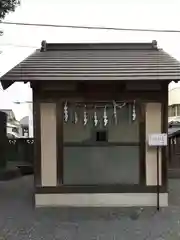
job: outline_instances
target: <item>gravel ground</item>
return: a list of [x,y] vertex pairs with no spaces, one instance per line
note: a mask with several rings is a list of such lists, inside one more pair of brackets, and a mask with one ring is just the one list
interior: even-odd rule
[[133,208],[78,208],[58,208],[38,209],[34,210],[33,205],[33,178],[30,176],[6,182],[0,182],[0,240],[43,240],[100,240],[164,240],[180,240],[180,180],[176,179],[170,181],[169,185],[170,191],[170,207],[164,208],[158,213],[155,208],[147,208],[143,209]]

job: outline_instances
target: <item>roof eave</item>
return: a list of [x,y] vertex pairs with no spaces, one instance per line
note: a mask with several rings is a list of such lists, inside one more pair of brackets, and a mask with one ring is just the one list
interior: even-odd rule
[[25,80],[27,81],[23,81],[11,80],[4,80],[6,79],[0,81],[4,91],[5,90],[7,89],[16,82],[21,82],[26,83],[30,81]]
[[11,86],[15,81],[11,80],[1,80],[1,84],[4,90],[5,90]]

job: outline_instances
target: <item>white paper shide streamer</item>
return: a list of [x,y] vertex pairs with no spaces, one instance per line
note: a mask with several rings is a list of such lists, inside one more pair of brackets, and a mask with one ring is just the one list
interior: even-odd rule
[[[83,104],[83,105],[78,104],[80,105],[80,107],[84,108],[83,117],[83,125],[85,126],[87,125],[89,121],[93,121],[93,125],[96,127],[101,122],[101,118],[97,113],[97,108],[104,109],[102,119],[103,117],[103,125],[106,126],[109,124],[109,121],[107,113],[107,108],[110,109],[114,108],[113,109],[113,114],[114,124],[117,125],[119,121],[118,118],[118,111],[122,109],[123,107],[127,106],[127,103],[126,102],[116,103],[114,99],[112,103],[107,105],[94,105],[94,111],[92,114],[88,115],[87,108],[87,106]],[[130,103],[128,104],[129,108],[129,120],[130,122],[135,121],[137,117],[136,110],[136,103],[134,99],[133,103]],[[66,100],[64,107],[64,122],[67,123],[71,117],[70,118],[71,112],[70,110],[69,112],[69,105]],[[78,105],[77,105],[72,112],[73,118],[72,122],[75,124],[77,124],[81,115],[78,115],[78,113],[76,107],[78,107]],[[91,118],[89,117],[92,116]]]
[[97,126],[98,124],[98,119],[96,110],[96,106],[95,108],[94,115],[94,125]]
[[64,106],[64,120],[67,124],[69,116],[68,113],[68,108],[67,101]]
[[76,111],[75,110],[74,117],[74,123],[76,124],[78,121],[78,116]]
[[104,121],[104,126],[107,126],[108,122],[107,112],[106,107],[105,105],[103,117]]
[[135,102],[134,100],[132,111],[132,120],[135,121],[136,119],[136,109]]
[[88,121],[88,118],[86,109],[86,105],[85,107],[84,114],[84,125],[85,127]]
[[113,103],[114,107],[113,106],[114,110],[113,113],[114,115],[115,123],[117,126],[117,108],[115,103]]

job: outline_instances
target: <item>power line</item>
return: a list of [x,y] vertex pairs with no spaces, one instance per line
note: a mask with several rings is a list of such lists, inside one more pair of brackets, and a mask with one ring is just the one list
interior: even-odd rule
[[9,43],[5,44],[0,44],[0,46],[8,46],[17,47],[30,48],[39,48],[36,46],[22,45],[10,44],[12,43],[8,44]]
[[46,27],[61,28],[65,28],[80,29],[84,29],[101,30],[105,30],[122,31],[126,31],[151,32],[168,33],[180,33],[180,30],[172,29],[173,30],[167,29],[149,29],[141,28],[143,29],[137,28],[122,28],[110,27],[92,26],[69,25],[65,25],[49,24],[31,23],[26,23],[14,22],[2,21],[4,22],[0,22],[1,24],[12,25],[23,26],[40,27]]
[[19,104],[17,105],[21,104],[25,104],[32,103],[32,101],[15,101],[12,103]]

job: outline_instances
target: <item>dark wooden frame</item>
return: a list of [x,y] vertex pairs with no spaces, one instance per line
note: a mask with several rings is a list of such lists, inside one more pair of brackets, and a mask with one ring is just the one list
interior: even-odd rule
[[[164,97],[161,104],[161,129],[162,133],[167,133],[168,131],[168,87],[165,83],[163,86],[163,92],[165,92]],[[168,180],[168,163],[167,159],[168,155],[168,146],[166,147],[162,147],[162,185],[166,187],[167,190]]]
[[57,136],[56,134],[57,140],[57,145],[56,143],[57,151],[57,185],[62,185],[63,183],[63,118],[62,101],[60,100],[56,102],[56,130]]
[[34,137],[35,141],[34,148],[34,183],[35,187],[40,186],[42,185],[41,178],[41,131],[40,106],[40,101],[38,91],[39,93],[37,86],[33,86],[33,115],[34,133]]
[[[120,185],[121,184],[117,185],[65,185],[54,187],[44,187],[46,186],[41,187],[37,187],[35,188],[35,192],[39,194],[55,194],[62,193],[66,194],[71,193],[78,193],[76,194],[85,193],[85,194],[92,193],[156,193],[157,191],[157,187],[155,186],[151,186],[139,185],[135,184],[129,185],[130,184],[124,185],[126,184]],[[164,186],[160,186],[160,193],[163,193],[167,191],[166,187]]]
[[[39,87],[33,87],[34,93],[34,108],[35,136],[36,140],[35,161],[35,189],[36,193],[93,193],[126,192],[156,192],[156,186],[146,186],[146,158],[145,160],[146,145],[145,141],[140,141],[140,184],[130,185],[121,185],[113,186],[115,185],[105,186],[102,185],[98,186],[73,186],[63,185],[63,150],[62,145],[63,139],[62,118],[63,120],[62,111],[57,111],[57,117],[56,115],[57,125],[57,186],[53,187],[42,187],[40,179],[41,179],[41,163],[40,159],[41,155],[40,140],[40,117],[39,102],[56,102],[57,109],[62,109],[62,102],[68,98],[66,97],[75,98],[80,97],[84,99],[90,96],[86,96],[86,91],[84,91],[84,88],[79,88],[75,90],[68,91],[61,91],[49,90],[43,91],[43,84]],[[115,96],[118,101],[122,101],[126,100],[128,101],[136,99],[140,104],[140,113],[141,117],[139,129],[140,131],[140,136],[145,139],[145,131],[146,127],[145,118],[145,104],[148,102],[160,102],[162,105],[162,132],[167,132],[167,122],[166,117],[168,114],[168,107],[167,103],[168,97],[168,81],[161,83],[161,91],[127,91],[123,89],[118,96],[115,90],[120,88],[118,83],[118,87],[114,86],[112,88],[114,92],[112,94],[108,92],[103,93],[107,96],[106,100],[110,99]],[[166,148],[163,148],[162,153],[162,185],[160,188],[160,192],[167,192],[167,154]],[[115,83],[110,83],[115,85]]]

